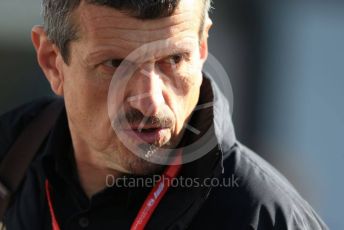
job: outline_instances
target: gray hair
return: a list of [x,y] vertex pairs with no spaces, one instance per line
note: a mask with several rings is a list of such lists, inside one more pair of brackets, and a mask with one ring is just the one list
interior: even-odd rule
[[[72,23],[72,13],[80,4],[82,0],[42,0],[42,14],[44,21],[44,27],[49,40],[53,42],[59,49],[64,60],[68,65],[69,61],[69,45],[71,41],[77,40],[78,36],[77,35],[78,30],[77,25]],[[181,0],[83,0],[90,4],[109,6],[119,10],[128,12],[131,16],[142,19],[151,19],[160,18],[172,15]],[[201,16],[202,18],[200,30],[200,35],[204,29],[205,22],[208,12],[211,7],[211,0],[201,0],[204,8],[204,10]]]

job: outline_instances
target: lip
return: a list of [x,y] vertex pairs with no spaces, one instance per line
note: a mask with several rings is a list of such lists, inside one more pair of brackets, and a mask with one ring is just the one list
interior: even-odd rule
[[158,125],[153,125],[153,124],[141,126],[140,124],[136,125],[132,125],[128,126],[127,130],[134,130],[143,129],[141,130],[150,129],[164,129],[169,127],[165,126],[167,127],[164,126]]
[[141,141],[151,144],[158,143],[162,142],[162,141],[166,135],[166,132],[170,129],[166,128],[150,128],[148,129],[142,129],[142,132],[139,131],[139,129],[128,129],[124,130],[124,133],[131,138],[136,140],[140,142],[143,142]]

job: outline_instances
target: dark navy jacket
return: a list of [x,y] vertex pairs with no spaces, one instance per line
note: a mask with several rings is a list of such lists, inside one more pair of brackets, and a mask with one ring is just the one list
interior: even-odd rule
[[[220,182],[227,178],[227,181],[232,180],[230,186],[212,186],[172,187],[164,197],[147,225],[147,229],[242,229],[313,230],[328,229],[310,206],[284,177],[258,155],[236,141],[229,111],[229,104],[217,87],[215,83],[205,80],[203,85],[200,102],[214,101],[214,106],[206,111],[194,114],[191,121],[193,126],[204,132],[211,129],[211,134],[208,138],[216,141],[216,145],[203,157],[193,162],[184,165],[181,174],[184,178],[197,178],[201,180],[207,178],[217,178]],[[145,199],[150,189],[146,188],[120,188],[110,187],[95,195],[90,201],[81,189],[78,179],[66,114],[64,109],[58,120],[34,159],[20,188],[6,213],[4,222],[8,230],[33,229],[31,230],[51,229],[51,219],[45,194],[44,181],[48,178],[52,186],[52,199],[58,222],[63,229],[129,229],[142,203]],[[33,118],[54,99],[49,98],[36,101],[22,106],[0,117],[0,160],[5,155],[20,133]],[[186,133],[183,139],[184,143],[197,140],[192,134]]]

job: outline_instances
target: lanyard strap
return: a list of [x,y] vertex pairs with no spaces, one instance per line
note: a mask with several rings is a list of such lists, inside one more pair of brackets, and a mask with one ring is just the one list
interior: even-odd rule
[[52,230],[60,230],[60,228],[57,221],[53,207],[52,202],[51,196],[50,193],[50,185],[48,179],[46,179],[45,182],[45,190],[48,203],[49,207],[49,209],[52,221]]
[[[171,180],[177,176],[181,168],[181,154],[178,154],[173,164],[168,166],[165,170],[161,178],[160,179],[150,192],[142,206],[139,211],[132,225],[131,226],[130,230],[143,230],[146,225],[150,219],[154,211],[157,207],[159,203],[164,196],[168,190],[171,184]],[[45,181],[45,190],[49,208],[52,224],[52,230],[60,230],[60,227],[57,221],[52,202],[50,191],[50,184],[47,178]]]
[[148,196],[142,206],[130,229],[131,230],[142,230],[148,222],[159,203],[168,190],[171,184],[171,180],[177,176],[181,168],[181,153],[179,152],[173,164],[168,166],[160,179],[150,192]]

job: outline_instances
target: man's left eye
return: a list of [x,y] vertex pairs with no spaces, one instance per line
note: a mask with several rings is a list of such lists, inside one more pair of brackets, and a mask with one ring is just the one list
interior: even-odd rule
[[174,64],[179,64],[184,61],[185,57],[185,55],[183,54],[174,54],[170,56],[165,60],[168,62],[168,63],[173,65]]
[[171,55],[169,58],[170,63],[172,64],[176,64],[180,63],[183,59],[184,58],[182,54],[173,54],[175,55]]
[[121,59],[113,59],[109,60],[105,62],[104,63],[105,66],[112,68],[116,68],[120,66],[123,60]]
[[183,54],[175,54],[171,55],[161,60],[160,63],[164,65],[164,66],[166,65],[171,66],[181,64],[184,60],[185,58]]

